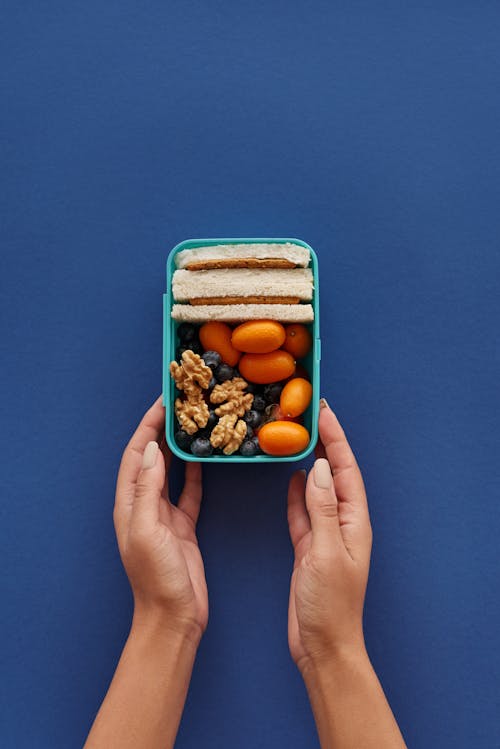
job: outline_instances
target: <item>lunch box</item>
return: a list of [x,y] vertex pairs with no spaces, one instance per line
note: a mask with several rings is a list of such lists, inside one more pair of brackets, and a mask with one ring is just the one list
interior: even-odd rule
[[[167,444],[175,455],[184,460],[189,461],[216,463],[255,463],[292,462],[301,460],[311,453],[317,441],[320,388],[320,369],[321,347],[319,328],[319,290],[318,261],[314,250],[304,241],[292,238],[218,238],[214,239],[192,239],[183,241],[174,247],[168,255],[166,267],[166,292],[163,297],[163,401],[166,411],[165,431]],[[170,362],[176,358],[176,349],[178,344],[177,329],[179,323],[171,318],[171,309],[173,304],[172,285],[172,278],[176,268],[175,257],[180,251],[197,247],[223,244],[288,243],[307,248],[311,254],[309,266],[312,270],[314,287],[312,302],[314,313],[314,321],[308,325],[313,341],[312,348],[306,357],[300,361],[308,372],[313,389],[312,401],[303,416],[303,423],[310,435],[310,441],[307,447],[299,453],[287,456],[274,456],[263,454],[247,457],[237,454],[227,456],[217,454],[206,457],[198,457],[179,448],[174,439],[177,423],[174,411],[174,403],[177,396],[174,382],[170,375],[169,368]]]

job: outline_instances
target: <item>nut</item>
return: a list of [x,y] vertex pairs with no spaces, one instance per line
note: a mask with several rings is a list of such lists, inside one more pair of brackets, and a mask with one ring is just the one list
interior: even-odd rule
[[207,389],[209,385],[212,375],[212,370],[206,365],[201,357],[190,350],[186,350],[182,354],[180,365],[175,361],[170,362],[170,372],[175,382],[178,389],[185,391],[187,395],[189,391],[193,392],[193,385],[198,385],[200,388]]
[[230,455],[238,450],[247,433],[247,424],[240,417],[251,408],[253,401],[253,394],[243,392],[247,387],[247,382],[242,378],[236,377],[214,387],[210,396],[210,401],[214,404],[220,404],[214,411],[220,417],[218,423],[212,431],[210,441],[213,447],[223,447],[223,454]]
[[215,409],[215,413],[221,417],[227,414],[235,414],[240,418],[251,408],[253,401],[253,394],[243,392],[247,386],[247,382],[242,378],[236,377],[221,384],[216,385],[213,389],[210,395],[210,401],[215,404],[221,404]]
[[223,454],[230,455],[239,448],[245,437],[247,429],[246,423],[242,419],[238,419],[237,413],[227,413],[219,418],[218,424],[213,428],[210,438],[210,442],[214,448],[223,447]]
[[209,408],[203,397],[202,389],[208,388],[212,375],[211,369],[205,365],[201,357],[190,350],[185,350],[182,355],[180,364],[173,360],[170,365],[170,372],[179,390],[185,392],[185,399],[177,398],[175,402],[175,413],[182,429],[191,435],[206,425],[209,417]]
[[199,394],[199,398],[195,399],[191,396],[183,400],[180,398],[175,399],[175,413],[182,429],[186,432],[191,435],[198,431],[198,429],[206,426],[209,416],[209,409],[201,393],[201,389],[198,388]]
[[[182,429],[191,435],[207,425],[209,417],[209,408],[203,396],[203,389],[208,389],[213,370],[206,366],[200,356],[189,350],[183,352],[180,364],[173,360],[170,365],[170,372],[178,389],[183,392],[185,397],[175,399],[175,414]],[[210,442],[214,448],[222,447],[224,454],[231,455],[239,448],[247,433],[247,424],[240,418],[251,408],[253,401],[253,394],[244,392],[248,383],[242,378],[236,377],[214,387],[210,395],[211,403],[220,405],[214,410],[219,419],[210,436]]]

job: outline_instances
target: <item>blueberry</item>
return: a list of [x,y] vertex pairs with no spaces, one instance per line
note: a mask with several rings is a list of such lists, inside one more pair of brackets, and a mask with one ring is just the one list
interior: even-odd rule
[[261,453],[262,451],[260,447],[259,441],[257,435],[254,435],[254,436],[251,441],[253,442],[255,447],[256,453]]
[[195,341],[190,342],[190,347],[193,352],[199,355],[201,355],[203,351],[203,348],[201,344],[198,340],[193,340]]
[[217,383],[217,381],[215,377],[213,375],[209,383],[208,389],[210,390],[214,388]]
[[179,429],[175,434],[174,438],[178,446],[183,450],[189,450],[193,437],[183,430]]
[[176,354],[176,358],[180,361],[183,352],[189,350],[190,350],[197,354],[201,354],[202,350],[201,344],[197,341],[193,341],[189,343],[182,343],[177,347]]
[[253,409],[260,412],[264,410],[266,406],[266,402],[265,398],[261,395],[257,394],[254,398],[252,406]]
[[262,416],[258,411],[251,409],[245,413],[243,419],[250,427],[255,428],[260,424]]
[[211,455],[213,451],[212,445],[210,443],[209,439],[205,437],[197,437],[191,444],[191,453],[197,457],[207,457]]
[[281,392],[283,388],[283,385],[279,383],[271,383],[273,384],[266,385],[264,389],[264,397],[268,403],[278,403],[279,401]]
[[221,383],[233,378],[234,374],[233,368],[228,365],[223,363],[219,365],[216,369],[214,373],[217,380]]
[[208,439],[210,438],[211,430],[206,427],[204,428],[200,428],[196,433],[196,438],[199,439]]
[[247,423],[246,439],[250,439],[253,438],[254,434],[254,431],[252,427],[248,424]]
[[212,369],[212,371],[216,369],[221,363],[221,358],[220,354],[215,351],[210,350],[203,352],[202,357],[206,365]]
[[212,409],[209,413],[209,417],[206,426],[206,428],[210,430],[210,431],[217,425],[218,421],[218,417]]
[[242,444],[240,448],[240,453],[242,456],[249,457],[256,455],[260,450],[257,438],[253,437],[255,438],[250,439],[246,439]]
[[259,385],[255,384],[256,383],[247,382],[247,386],[246,391],[248,393],[256,394],[257,393],[259,389]]
[[197,338],[198,332],[197,327],[191,323],[183,322],[178,326],[177,333],[179,340],[183,343],[188,343],[195,340]]
[[188,345],[182,345],[182,344],[177,347],[176,352],[176,360],[180,362],[182,355],[184,351],[188,350]]

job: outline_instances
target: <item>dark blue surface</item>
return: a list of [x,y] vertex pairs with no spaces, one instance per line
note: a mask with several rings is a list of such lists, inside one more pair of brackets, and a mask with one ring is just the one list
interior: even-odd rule
[[[365,616],[369,650],[411,748],[488,749],[499,746],[499,453],[498,296],[500,212],[500,5],[494,2],[146,2],[9,2],[5,5],[1,27],[2,283],[2,493],[1,514],[2,586],[1,747],[63,749],[81,745],[113,672],[129,624],[131,599],[115,545],[111,516],[115,476],[122,448],[144,409],[159,391],[161,379],[161,315],[165,257],[175,243],[190,236],[299,236],[318,250],[321,270],[324,393],[336,408],[364,468],[376,540]],[[206,493],[199,531],[210,591],[211,620],[198,657],[178,747],[303,748],[317,745],[306,695],[286,650],[286,613],[291,556],[285,520],[285,489],[290,467],[267,467],[258,474],[241,467],[206,469]]]

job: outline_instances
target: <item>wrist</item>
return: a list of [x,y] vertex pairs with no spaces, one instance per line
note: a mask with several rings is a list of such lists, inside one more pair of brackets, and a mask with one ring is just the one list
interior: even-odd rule
[[363,638],[358,642],[342,644],[338,644],[326,651],[310,656],[304,656],[297,662],[297,666],[307,686],[319,685],[331,680],[332,676],[340,675],[345,670],[359,669],[371,665]]
[[177,616],[165,608],[160,606],[139,604],[135,603],[130,636],[136,638],[146,638],[152,642],[157,643],[159,647],[166,646],[170,649],[175,648],[196,652],[203,633],[201,627],[194,621],[186,617]]

